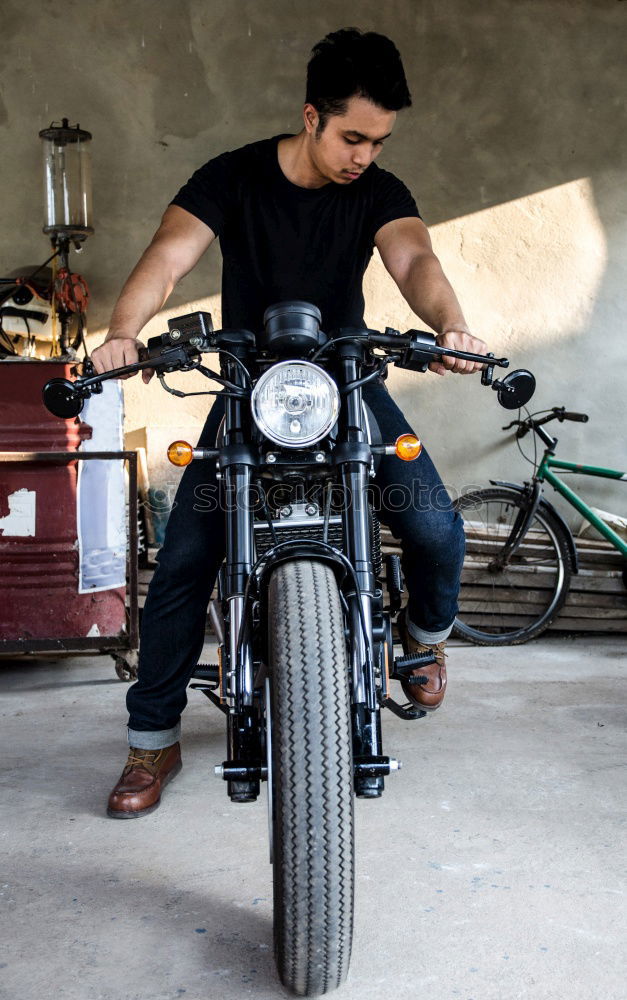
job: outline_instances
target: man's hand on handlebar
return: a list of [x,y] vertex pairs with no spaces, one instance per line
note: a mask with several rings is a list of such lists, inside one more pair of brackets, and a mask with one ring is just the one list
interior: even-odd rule
[[[136,363],[140,360],[139,355],[139,349],[144,347],[143,343],[132,337],[111,337],[92,352],[91,359],[96,373],[102,374],[113,369]],[[148,383],[154,374],[154,370],[150,368],[142,369],[142,378],[144,383]],[[119,377],[123,379],[129,378],[138,373],[134,372]]]
[[[111,335],[92,355],[91,364],[85,364],[82,374],[73,381],[63,378],[50,379],[43,388],[44,403],[51,413],[63,419],[75,417],[81,412],[84,402],[94,392],[100,392],[102,383],[111,378],[126,378],[140,370],[146,383],[157,370],[164,389],[178,396],[189,395],[166,385],[161,374],[194,369],[229,390],[229,394],[243,398],[248,396],[252,388],[251,378],[242,361],[238,362],[246,375],[246,386],[226,379],[200,364],[203,353],[215,352],[233,357],[234,341],[254,355],[255,336],[248,331],[213,330],[210,314],[199,312],[168,321],[168,331],[150,339],[148,348],[132,337]],[[354,390],[379,376],[388,364],[393,363],[406,370],[424,372],[429,367],[440,375],[449,370],[466,374],[485,369],[480,382],[497,391],[499,404],[510,411],[526,404],[535,390],[535,378],[525,369],[515,370],[502,379],[493,379],[494,368],[509,368],[509,360],[489,354],[484,343],[464,329],[443,331],[437,338],[430,332],[413,329],[403,333],[387,327],[384,332],[363,328],[339,330],[340,336],[319,343],[318,328],[315,335],[304,341],[313,362],[329,351],[349,341],[359,343],[361,353],[365,347],[382,350],[384,355],[376,355],[373,371],[343,387],[344,391]],[[567,414],[560,409],[561,419],[588,419],[583,415]]]
[[[442,332],[436,336],[436,344],[444,349],[462,351],[478,354],[485,354],[488,350],[487,345],[481,340],[471,335],[466,329],[455,329]],[[440,360],[431,362],[429,370],[439,375],[444,375],[449,371],[461,374],[469,374],[479,371],[485,366],[481,363],[450,357],[444,357]]]

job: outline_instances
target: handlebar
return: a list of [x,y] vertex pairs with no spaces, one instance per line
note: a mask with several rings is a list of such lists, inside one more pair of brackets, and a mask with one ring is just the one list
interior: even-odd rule
[[393,349],[401,348],[406,351],[411,351],[413,356],[412,361],[425,360],[439,360],[444,356],[484,363],[490,367],[496,366],[505,368],[509,367],[509,360],[505,358],[496,359],[493,354],[482,355],[469,352],[443,349],[435,343],[435,336],[425,331],[411,330],[404,334],[387,327],[384,334],[373,331],[367,331],[369,344],[374,347],[389,347]]
[[548,423],[556,419],[560,422],[569,421],[586,423],[589,419],[588,414],[571,411],[566,411],[564,407],[553,407],[550,413],[536,420],[533,415],[523,420],[514,420],[502,428],[504,431],[513,427],[517,427],[516,438],[519,439],[523,437],[531,430],[536,430],[543,425]]
[[580,422],[588,422],[589,418],[587,414],[583,413],[571,412],[564,412],[559,419]]
[[[195,369],[229,387],[230,383],[200,365],[202,353],[221,352],[234,358],[233,351],[243,347],[254,356],[256,349],[254,335],[249,331],[213,330],[210,313],[196,312],[168,322],[168,331],[149,340],[146,348],[140,348],[140,361],[96,375],[89,359],[84,363],[83,374],[73,382],[66,379],[53,379],[44,386],[44,403],[53,414],[66,418],[78,415],[85,400],[94,392],[101,392],[103,382],[150,368],[155,370],[166,388],[162,375],[176,371]],[[528,401],[535,388],[535,381],[531,373],[524,371],[513,372],[503,380],[493,380],[494,367],[508,368],[508,358],[495,358],[493,354],[480,355],[468,352],[445,349],[436,344],[436,337],[427,331],[409,330],[405,334],[388,327],[384,332],[358,328],[342,328],[336,336],[325,340],[310,356],[312,362],[344,341],[360,342],[367,347],[383,349],[390,355],[382,364],[392,362],[405,369],[425,372],[432,361],[450,357],[483,363],[482,384],[491,386],[497,391],[500,404],[511,410]],[[175,395],[186,395],[175,390]]]
[[[222,351],[221,334],[227,332],[230,336],[233,331],[213,331],[209,334],[187,336],[178,329],[172,329],[157,337],[151,338],[146,348],[140,348],[138,362],[98,374],[89,373],[80,379],[81,386],[87,388],[94,386],[106,380],[134,373],[149,367],[166,373],[195,366],[202,353]],[[411,330],[404,334],[386,327],[386,333],[370,330],[353,330],[349,336],[342,329],[338,337],[331,338],[313,354],[312,361],[332,349],[341,341],[365,341],[368,346],[403,352],[400,367],[425,371],[432,360],[441,360],[444,356],[484,363],[487,369],[495,367],[509,368],[509,360],[505,358],[495,358],[493,354],[484,355],[449,349],[443,349],[436,344],[434,335],[425,331]]]

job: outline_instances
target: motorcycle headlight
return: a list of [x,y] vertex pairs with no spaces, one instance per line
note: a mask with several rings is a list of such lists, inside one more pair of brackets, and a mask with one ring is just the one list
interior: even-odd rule
[[273,442],[282,446],[294,448],[308,446],[324,438],[330,431],[336,422],[339,410],[339,393],[333,380],[324,370],[312,363],[304,361],[280,362],[270,368],[260,377],[253,390],[251,401],[253,418],[260,431]]

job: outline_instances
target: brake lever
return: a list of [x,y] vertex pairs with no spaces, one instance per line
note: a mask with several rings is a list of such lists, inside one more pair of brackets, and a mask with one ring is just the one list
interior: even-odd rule
[[152,368],[158,373],[165,373],[182,370],[189,370],[197,366],[201,359],[200,351],[194,346],[187,344],[163,351],[157,357],[146,350],[143,360],[98,374],[93,374],[93,365],[90,360],[83,363],[90,374],[76,377],[75,381],[58,378],[49,380],[42,389],[44,404],[48,410],[56,416],[66,419],[77,416],[81,411],[86,400],[93,394],[103,393],[103,383],[109,380],[133,374],[147,368]]
[[[449,357],[481,363],[488,362],[482,372],[482,385],[492,385],[494,367],[509,368],[509,358],[495,358],[493,353],[482,355],[469,352],[443,348],[436,344],[435,336],[424,331],[412,330],[407,332],[410,337],[410,345],[404,353],[402,368],[410,367],[424,372],[431,361],[441,361],[443,357]],[[494,383],[496,389],[500,388],[500,384]]]
[[523,421],[515,420],[504,426],[501,429],[505,431],[513,427],[517,427],[515,437],[519,439],[526,435],[531,430],[532,424],[527,420]]
[[[481,373],[481,384],[485,386],[491,385],[493,381],[494,368],[494,364],[487,364]],[[492,359],[494,358],[494,354],[491,352],[485,356]]]
[[[167,373],[192,368],[199,362],[201,357],[200,353],[195,347],[190,350],[184,346],[178,346],[158,354],[153,354],[145,348],[140,348],[138,352],[141,360],[132,364],[109,370],[103,373],[79,377],[76,384],[96,392],[101,391],[101,383],[105,381],[136,373],[147,368],[152,368],[157,372],[161,371]],[[93,366],[90,361],[90,367],[93,372]]]

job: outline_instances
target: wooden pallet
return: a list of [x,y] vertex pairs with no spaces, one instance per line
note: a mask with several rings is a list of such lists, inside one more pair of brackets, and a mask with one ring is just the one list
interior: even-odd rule
[[[488,585],[480,562],[495,546],[492,534],[481,533],[476,524],[467,531],[467,549],[460,594],[460,616],[468,625],[485,626],[488,622],[482,605],[489,590],[494,601],[494,587],[498,590],[496,609],[499,625],[509,628],[531,623],[534,613],[546,606],[541,603],[542,592],[554,575],[551,569],[533,562],[541,557],[543,548],[541,534],[530,532],[522,549],[519,564],[508,571],[507,583],[490,581]],[[605,539],[576,539],[580,573],[572,575],[570,591],[566,603],[549,630],[573,633],[590,632],[627,633],[627,590],[622,580],[623,558]],[[400,551],[399,544],[389,533],[382,531],[383,551]],[[521,561],[528,557],[532,564],[526,565]]]
[[[573,633],[591,632],[627,633],[627,591],[622,579],[623,560],[620,554],[604,539],[576,539],[580,572],[572,577],[570,590],[565,606],[549,630]],[[521,566],[511,570],[509,576],[512,586],[501,586],[498,598],[498,613],[504,626],[513,627],[531,622],[533,612],[542,608],[538,598],[551,571],[539,565]],[[486,624],[485,615],[481,610],[481,602],[486,593],[485,576],[473,555],[485,554],[493,543],[486,537],[468,538],[460,598],[460,614],[467,623],[479,626]],[[157,551],[150,549],[149,566],[139,571],[139,607],[143,607],[148,586],[155,568],[154,557]],[[381,537],[383,553],[400,551],[400,543],[383,527]],[[538,554],[539,539],[531,535],[526,544],[525,555],[533,548],[534,556]]]

